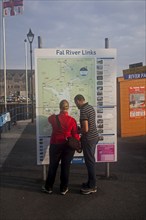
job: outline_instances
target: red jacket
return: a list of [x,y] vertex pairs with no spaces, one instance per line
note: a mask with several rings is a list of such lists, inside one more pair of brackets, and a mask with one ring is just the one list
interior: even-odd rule
[[52,126],[52,133],[51,137],[50,144],[61,144],[66,142],[66,138],[72,136],[79,140],[80,138],[79,134],[78,133],[77,125],[76,120],[72,117],[68,115],[68,112],[60,112],[58,116],[61,126],[61,128],[59,127],[57,122],[56,119],[56,115],[54,114],[48,117],[48,120],[49,122]]

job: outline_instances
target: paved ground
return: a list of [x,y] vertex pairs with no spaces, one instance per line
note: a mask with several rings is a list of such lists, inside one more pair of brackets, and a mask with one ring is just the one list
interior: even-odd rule
[[0,140],[1,162],[0,172],[1,176],[0,189],[0,219],[5,220],[76,220],[146,220],[146,136],[127,138],[118,138],[118,162],[110,164],[110,174],[111,178],[107,180],[103,178],[106,168],[106,164],[97,164],[97,176],[99,189],[97,193],[90,195],[80,195],[79,190],[80,184],[86,180],[86,170],[84,165],[80,165],[72,164],[70,178],[70,190],[66,196],[61,196],[59,193],[59,171],[58,171],[53,194],[51,195],[44,194],[40,192],[41,185],[43,184],[43,173],[42,166],[36,166],[36,149],[35,124],[33,124],[29,121],[21,121],[12,128],[10,132],[2,133],[2,139]]

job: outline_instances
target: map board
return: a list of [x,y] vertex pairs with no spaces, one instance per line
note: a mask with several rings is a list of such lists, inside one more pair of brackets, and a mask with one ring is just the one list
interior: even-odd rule
[[[117,160],[117,144],[116,109],[116,49],[97,49],[93,50],[85,49],[35,49],[35,77],[36,99],[36,116],[37,138],[37,164],[43,165],[49,163],[49,146],[52,129],[48,121],[48,116],[54,113],[59,114],[59,102],[63,99],[68,99],[70,106],[69,114],[74,117],[79,124],[79,111],[75,105],[74,98],[77,94],[81,94],[85,97],[86,101],[94,107],[96,112],[96,120],[98,131],[100,136],[100,140],[97,146],[95,156],[97,162],[113,162]],[[80,154],[76,152],[74,156],[73,163],[84,163],[84,158],[82,153]]]

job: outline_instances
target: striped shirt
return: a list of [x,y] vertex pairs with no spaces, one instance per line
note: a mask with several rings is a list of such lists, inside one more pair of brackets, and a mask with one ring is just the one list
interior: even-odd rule
[[88,132],[85,134],[82,135],[86,135],[87,139],[89,140],[93,140],[95,139],[96,141],[98,134],[96,126],[95,117],[96,117],[94,108],[90,105],[87,103],[85,103],[80,109],[80,123],[82,128],[82,122],[83,120],[87,120],[88,122]]

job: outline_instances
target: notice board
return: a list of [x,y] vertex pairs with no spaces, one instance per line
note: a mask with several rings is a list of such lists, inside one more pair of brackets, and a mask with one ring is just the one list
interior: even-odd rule
[[[37,130],[36,134],[37,142],[37,164],[42,165],[49,163],[49,146],[52,129],[48,121],[48,116],[54,113],[59,114],[59,102],[63,99],[67,99],[70,105],[69,114],[75,118],[79,123],[79,111],[75,105],[74,98],[77,94],[81,94],[85,97],[86,101],[94,107],[96,114],[96,123],[100,138],[100,140],[96,148],[95,156],[96,162],[115,162],[117,159],[117,117],[116,113],[117,109],[116,100],[116,49],[55,49],[51,48],[45,49],[35,49],[35,77],[36,99],[36,124]],[[83,155],[76,152],[72,163],[84,163],[84,159]]]

